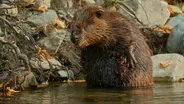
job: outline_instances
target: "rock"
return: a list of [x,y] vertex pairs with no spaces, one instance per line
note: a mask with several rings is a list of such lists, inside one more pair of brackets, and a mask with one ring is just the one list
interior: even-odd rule
[[170,35],[169,36],[166,46],[167,51],[171,53],[181,52],[181,47],[184,36],[184,30],[183,32],[184,28],[184,22],[181,22],[175,26],[172,30]]
[[[9,75],[7,71],[4,71],[0,73],[0,84],[4,82],[4,80],[8,78],[8,74]],[[1,68],[1,70],[2,70],[2,69]]]
[[182,22],[184,22],[184,13],[178,15],[174,17],[173,17],[170,19],[169,20],[167,24],[166,25],[173,27],[174,27]]
[[43,5],[48,6],[46,7],[50,8],[51,4],[50,5],[51,1],[52,0],[35,0],[35,6],[37,7]]
[[29,72],[29,73],[25,78],[24,82],[22,83],[22,87],[25,88],[34,86],[38,85],[38,83],[35,76],[32,72]]
[[55,11],[53,10],[49,10],[46,12],[40,13],[36,15],[33,15],[27,19],[27,22],[32,24],[33,25],[34,25],[38,27],[43,27],[49,25],[54,25],[56,22],[57,15]]
[[18,12],[18,8],[14,7],[16,8],[7,9],[7,14],[9,14],[11,16],[17,16]]
[[63,38],[64,39],[67,32],[68,31],[63,29],[60,31],[56,30],[56,32],[50,33],[51,34],[47,37],[45,37],[39,40],[38,43],[39,45],[45,48],[49,51],[51,52],[55,52],[57,49],[60,43],[61,44],[63,42]]
[[74,74],[72,70],[59,70],[58,73],[59,74],[61,78],[65,78],[74,80]]
[[57,8],[58,9],[68,8],[72,8],[73,7],[73,3],[72,0],[52,0],[53,7]]
[[76,9],[72,1],[74,0],[52,0],[51,5],[54,10],[58,10],[57,11],[60,18],[64,18],[68,21],[72,21],[73,15],[75,13]]
[[[135,14],[138,19],[145,25],[149,27],[157,25],[161,25],[161,26],[165,24],[170,16],[170,13],[166,5],[166,4],[162,3],[165,1],[154,0],[127,0],[123,2],[130,7],[134,12],[135,10]],[[131,19],[135,19],[133,18],[123,9],[121,8],[126,8],[121,5],[120,4],[120,9],[118,11],[125,16]]]
[[37,58],[34,57],[30,59],[30,64],[33,69],[37,69],[46,70],[52,69],[51,68],[48,62],[49,61],[52,66],[53,69],[58,69],[58,71],[61,67],[61,63],[55,59],[54,58],[50,59],[47,61],[48,60],[43,60],[41,61]]
[[34,0],[15,0],[13,1],[19,5],[19,6],[24,7],[28,6],[34,3]]
[[[155,81],[169,81],[171,82],[178,81],[182,78],[184,78],[184,68],[183,70],[184,64],[183,65],[184,61],[184,57],[182,55],[176,54],[157,54],[159,55],[152,56],[153,66],[153,76]],[[165,68],[161,67],[160,62],[165,62],[163,61],[168,61],[172,62],[168,65],[169,66]]]

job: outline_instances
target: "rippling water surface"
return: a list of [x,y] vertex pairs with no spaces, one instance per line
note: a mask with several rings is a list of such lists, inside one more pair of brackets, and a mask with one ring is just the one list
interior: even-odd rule
[[116,89],[88,88],[87,88],[85,83],[72,83],[68,84],[59,84],[53,85],[47,88],[41,89],[32,90],[28,90],[18,93],[8,93],[4,94],[0,93],[0,104],[51,104],[184,104],[184,83],[156,83],[154,87],[151,89],[141,88],[143,89],[128,89],[124,90]]

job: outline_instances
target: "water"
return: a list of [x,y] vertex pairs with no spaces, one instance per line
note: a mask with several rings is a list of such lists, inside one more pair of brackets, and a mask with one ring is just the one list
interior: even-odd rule
[[0,93],[0,103],[5,104],[184,104],[184,83],[156,83],[154,87],[153,88],[129,89],[124,90],[116,89],[88,88],[87,88],[85,83],[72,83],[68,84],[59,84],[53,85],[47,88],[41,89],[32,90],[28,90],[18,93],[8,93],[4,94]]

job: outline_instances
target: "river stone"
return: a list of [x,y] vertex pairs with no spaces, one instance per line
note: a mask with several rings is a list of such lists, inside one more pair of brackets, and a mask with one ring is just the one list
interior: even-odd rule
[[40,13],[36,15],[37,14],[30,16],[27,20],[27,22],[32,24],[33,25],[37,26],[38,27],[43,27],[49,25],[54,25],[56,22],[57,15],[55,11],[53,10],[49,10],[46,12]]
[[16,8],[7,9],[7,11],[6,11],[8,15],[13,16],[15,16],[13,17],[17,16],[18,12],[18,8],[14,7]]
[[170,35],[169,36],[166,46],[167,51],[171,53],[178,52],[180,53],[181,51],[181,47],[184,36],[184,22],[181,22],[175,26],[172,30]]
[[58,29],[55,33],[50,34],[48,37],[45,37],[41,39],[37,42],[38,44],[46,49],[51,52],[55,52],[60,44],[62,43],[64,39],[67,32],[67,30],[63,29],[59,31]]
[[25,78],[24,82],[22,83],[22,87],[25,88],[26,88],[38,85],[38,83],[34,74],[32,73],[34,72],[29,72],[27,76]]
[[53,69],[55,69],[59,70],[61,67],[61,63],[54,58],[47,60],[49,61],[45,60],[41,60],[41,61],[37,58],[34,57],[30,59],[30,64],[33,69],[37,69],[46,70],[52,69],[51,68],[49,64],[50,63],[51,64]]
[[[173,82],[178,81],[182,78],[184,78],[184,63],[183,65],[184,61],[184,57],[183,56],[179,54],[174,54],[175,53],[171,54],[158,54],[151,57],[153,62],[153,76],[155,81],[166,81]],[[161,67],[160,62],[162,62],[163,61],[171,61],[171,63],[168,67],[164,68]]]
[[[149,27],[157,25],[161,25],[161,26],[165,24],[170,16],[170,13],[167,7],[163,2],[164,1],[154,0],[125,0],[124,3],[128,6],[134,11],[135,11],[135,14],[138,19],[145,25]],[[131,19],[135,19],[127,13],[124,9],[121,8],[124,6],[120,5],[120,9],[118,11],[125,16]]]
[[178,15],[174,17],[173,17],[170,19],[169,20],[167,24],[166,25],[173,27],[174,27],[182,22],[184,22],[184,13]]
[[34,3],[34,0],[14,0],[15,3],[22,7],[25,7],[30,5]]
[[52,6],[55,8],[59,9],[68,8],[72,8],[73,7],[73,3],[72,0],[52,0]]
[[58,73],[62,79],[63,78],[72,79],[73,80],[74,78],[74,74],[72,70],[59,70]]

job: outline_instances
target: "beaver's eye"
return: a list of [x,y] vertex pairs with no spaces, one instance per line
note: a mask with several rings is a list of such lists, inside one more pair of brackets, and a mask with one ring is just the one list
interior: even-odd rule
[[96,17],[99,18],[101,18],[103,13],[102,11],[97,11],[96,13]]

